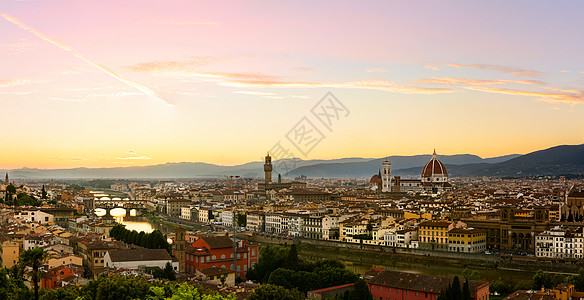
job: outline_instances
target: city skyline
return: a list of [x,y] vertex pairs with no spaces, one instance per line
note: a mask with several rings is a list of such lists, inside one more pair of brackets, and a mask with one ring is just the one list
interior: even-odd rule
[[[8,128],[1,143],[0,169],[138,166],[185,161],[232,165],[259,160],[306,117],[326,136],[304,155],[292,144],[285,145],[299,158],[312,159],[428,154],[436,147],[438,155],[473,154],[486,158],[510,154],[523,154],[563,144],[582,144],[584,89],[584,44],[577,40],[584,22],[578,15],[584,4],[572,2],[537,3],[527,2],[451,2],[451,6],[430,2],[374,3],[364,6],[354,2],[299,3],[241,2],[226,4],[212,3],[138,1],[131,7],[116,2],[38,1],[9,1],[1,8],[0,85],[2,119]],[[330,91],[348,112],[330,128],[323,128],[310,111]]]

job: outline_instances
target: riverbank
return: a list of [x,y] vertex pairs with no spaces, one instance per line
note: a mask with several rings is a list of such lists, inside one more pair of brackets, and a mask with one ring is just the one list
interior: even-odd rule
[[[242,232],[237,234],[238,239],[258,243],[260,247],[268,244],[281,245],[289,245],[294,243],[299,245],[299,254],[307,259],[334,258],[341,260],[353,271],[360,274],[373,267],[392,269],[438,276],[449,276],[460,275],[465,268],[478,271],[482,280],[503,280],[513,282],[518,282],[522,280],[530,280],[535,272],[540,269],[548,272],[561,273],[576,273],[583,264],[575,263],[540,261],[524,257],[507,257],[503,259],[498,255],[460,253],[414,249],[393,248],[374,245],[364,245],[334,241],[316,240],[278,236],[254,232]],[[173,232],[174,227],[180,226],[189,230],[206,232],[212,229],[225,230],[222,227],[155,214],[144,214],[153,223],[164,224],[166,228],[163,232]],[[227,233],[232,237],[232,230]]]

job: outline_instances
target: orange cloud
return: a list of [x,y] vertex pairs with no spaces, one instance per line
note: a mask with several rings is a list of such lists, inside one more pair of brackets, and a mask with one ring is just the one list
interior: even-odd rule
[[128,66],[124,66],[125,69],[135,72],[158,73],[168,73],[179,72],[186,69],[194,67],[206,65],[214,61],[218,60],[218,58],[210,56],[200,56],[192,59],[180,61],[160,61],[141,63],[134,65]]
[[526,76],[538,76],[542,74],[542,73],[538,71],[522,69],[502,66],[483,64],[466,64],[463,66],[473,67],[485,70],[492,70],[515,75]]
[[476,86],[470,87],[465,87],[466,89],[485,92],[512,95],[528,96],[535,97],[539,98],[539,100],[547,102],[560,102],[565,103],[580,104],[584,103],[584,91],[559,92],[557,93],[544,92],[528,91],[513,89],[504,89],[492,87]]
[[478,79],[458,78],[439,77],[437,78],[422,79],[413,81],[413,82],[421,84],[431,84],[454,85],[500,85],[512,83],[531,85],[541,85],[545,83],[541,81],[531,80],[482,80]]
[[319,88],[323,87],[328,88],[344,88],[365,89],[378,90],[390,92],[409,94],[429,94],[450,93],[455,91],[451,89],[441,88],[430,88],[398,84],[385,80],[369,80],[345,82],[296,82],[280,81],[240,80],[228,79],[222,85],[245,87],[246,86],[281,87],[281,88],[292,87]]
[[460,69],[464,68],[462,66],[462,65],[455,63],[443,63],[443,65],[453,67]]
[[346,88],[369,89],[408,94],[427,94],[450,93],[455,91],[447,88],[430,88],[398,84],[394,82],[385,80],[370,80],[343,82],[316,82],[288,81],[282,80],[280,76],[258,73],[215,72],[198,72],[193,70],[193,64],[189,62],[155,62],[153,63],[144,63],[133,66],[127,66],[126,69],[138,72],[143,72],[166,75],[207,78],[215,79],[219,85],[241,87],[259,87],[282,88],[298,87],[307,88],[317,88],[321,87],[332,88]]
[[33,81],[29,79],[15,78],[11,78],[7,79],[0,79],[0,87],[5,87],[21,85],[27,84],[32,82]]

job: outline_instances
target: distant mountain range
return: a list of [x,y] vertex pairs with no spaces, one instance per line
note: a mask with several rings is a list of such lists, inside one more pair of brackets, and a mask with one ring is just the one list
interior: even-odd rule
[[[523,155],[515,154],[492,158],[484,159],[478,156],[469,154],[451,155],[439,155],[438,157],[446,166],[450,177],[471,176],[528,176],[574,174],[584,173],[584,144],[558,146]],[[256,161],[234,166],[223,166],[199,162],[169,163],[149,166],[133,167],[54,169],[40,169],[24,168],[12,170],[0,170],[0,172],[8,172],[11,178],[30,179],[129,178],[194,178],[215,177],[223,175],[239,175],[246,178],[263,178],[263,162]],[[430,159],[432,155],[415,155],[413,156],[390,156],[386,158],[347,158],[327,160],[282,160],[274,162],[275,169],[273,175],[275,180],[278,173],[277,167],[285,165],[295,168],[282,176],[292,178],[301,175],[310,177],[339,178],[367,178],[377,173],[383,160],[388,159],[392,164],[392,175],[407,177],[419,177],[423,167]]]

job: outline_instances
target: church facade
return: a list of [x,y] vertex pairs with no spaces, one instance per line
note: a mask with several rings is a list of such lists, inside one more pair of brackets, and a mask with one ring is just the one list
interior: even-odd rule
[[423,168],[421,174],[421,178],[416,179],[406,178],[402,178],[398,176],[391,177],[391,162],[387,160],[382,162],[382,167],[378,175],[375,175],[371,178],[370,183],[377,184],[377,191],[382,193],[403,192],[417,192],[440,193],[450,190],[452,187],[448,180],[448,173],[445,166],[437,157],[435,149],[432,157]]

